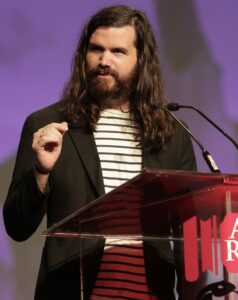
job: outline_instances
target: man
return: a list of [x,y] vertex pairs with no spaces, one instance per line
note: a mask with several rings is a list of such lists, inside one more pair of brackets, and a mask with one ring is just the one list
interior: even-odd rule
[[[162,105],[166,103],[160,72],[156,42],[149,22],[144,13],[125,6],[116,6],[103,9],[93,16],[85,26],[75,54],[71,78],[64,88],[62,100],[29,116],[24,124],[12,181],[4,208],[4,219],[7,232],[14,240],[23,241],[32,235],[46,213],[48,227],[67,216],[139,173],[142,168],[158,169],[195,170],[196,164],[191,141],[183,129],[175,125],[173,120],[163,111],[154,110],[151,104],[156,102]],[[35,295],[35,299],[79,299],[80,287],[78,253],[79,245],[77,239],[47,238],[44,246]],[[153,277],[148,269],[146,276],[146,290],[141,299],[174,299],[173,291],[173,276],[170,272],[162,274],[159,282],[147,279]],[[87,282],[86,299],[106,299],[96,295],[94,287],[100,267],[101,247],[97,247],[84,261]]]

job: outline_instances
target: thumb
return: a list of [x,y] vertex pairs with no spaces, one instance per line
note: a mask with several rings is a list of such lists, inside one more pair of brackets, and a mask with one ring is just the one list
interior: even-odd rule
[[61,127],[62,133],[66,133],[64,132],[68,131],[68,123],[64,121],[64,122],[61,123],[62,126]]

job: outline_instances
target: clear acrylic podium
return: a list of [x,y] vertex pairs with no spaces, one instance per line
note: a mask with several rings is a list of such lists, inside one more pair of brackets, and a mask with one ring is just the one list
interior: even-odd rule
[[[82,289],[81,299],[90,299],[84,293],[87,283],[84,279],[85,272],[83,261],[86,255],[98,252],[98,248],[102,249],[106,240],[120,239],[128,243],[131,239],[143,242],[145,266],[148,284],[153,291],[159,295],[158,299],[173,299],[169,294],[173,293],[176,299],[238,299],[238,175],[201,173],[172,171],[145,170],[140,174],[111,192],[98,199],[47,229],[44,234],[51,237],[74,238],[80,239],[79,255],[82,263],[80,264]],[[169,284],[167,279],[175,277],[175,282]]]

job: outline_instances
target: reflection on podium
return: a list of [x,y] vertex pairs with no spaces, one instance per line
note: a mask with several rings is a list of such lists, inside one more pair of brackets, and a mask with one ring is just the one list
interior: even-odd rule
[[[151,295],[156,295],[156,299],[186,299],[213,299],[212,297],[226,297],[223,299],[237,299],[238,287],[238,175],[197,173],[176,171],[171,172],[151,170],[144,170],[141,174],[47,229],[44,234],[51,237],[74,238],[80,239],[80,247],[79,251],[82,289],[81,299],[91,299],[87,290],[87,277],[90,273],[89,264],[85,263],[91,256],[98,255],[98,276],[102,274],[102,265],[105,261],[105,252],[115,247],[117,252],[120,247],[122,255],[128,247],[141,245],[145,273],[144,277]],[[124,272],[120,280],[128,283],[128,273]],[[112,256],[112,263],[119,259]],[[105,288],[105,280],[102,287]],[[100,289],[95,292],[100,293]]]

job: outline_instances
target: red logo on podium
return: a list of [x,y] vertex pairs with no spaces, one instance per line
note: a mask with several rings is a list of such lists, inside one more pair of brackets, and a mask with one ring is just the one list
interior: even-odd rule
[[200,220],[195,216],[183,223],[184,243],[184,255],[185,275],[186,281],[196,281],[202,272],[209,270],[216,275],[218,275],[218,268],[221,263],[225,266],[228,273],[238,273],[238,213],[231,213],[226,215],[222,223],[218,224],[217,218],[215,215],[207,220]]

